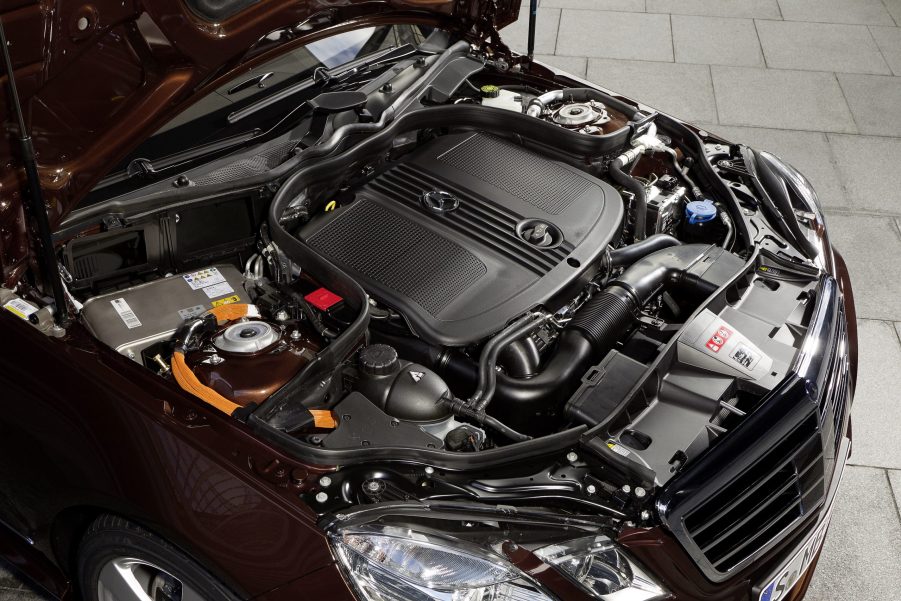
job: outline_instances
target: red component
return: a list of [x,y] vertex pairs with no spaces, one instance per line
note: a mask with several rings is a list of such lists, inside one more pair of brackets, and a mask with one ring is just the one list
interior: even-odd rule
[[705,346],[715,353],[718,353],[719,351],[726,342],[733,332],[732,330],[724,326],[720,326],[715,334],[713,334],[707,342]]
[[343,301],[343,298],[332,292],[324,288],[319,288],[304,297],[310,304],[322,311],[326,311],[333,306]]

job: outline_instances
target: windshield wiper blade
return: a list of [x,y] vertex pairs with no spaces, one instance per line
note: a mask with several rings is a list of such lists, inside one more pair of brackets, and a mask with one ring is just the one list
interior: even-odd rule
[[289,97],[305,90],[337,80],[341,80],[379,65],[386,62],[395,62],[408,57],[416,53],[416,49],[409,45],[398,47],[391,47],[352,61],[331,69],[317,68],[312,76],[265,97],[256,102],[229,114],[227,120],[229,124],[233,124]]

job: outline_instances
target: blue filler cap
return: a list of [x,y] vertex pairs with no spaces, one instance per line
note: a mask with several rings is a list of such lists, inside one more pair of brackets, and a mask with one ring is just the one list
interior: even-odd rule
[[705,199],[700,201],[693,201],[686,204],[685,212],[689,224],[696,224],[708,222],[714,219],[717,215],[717,209],[713,202],[709,199]]

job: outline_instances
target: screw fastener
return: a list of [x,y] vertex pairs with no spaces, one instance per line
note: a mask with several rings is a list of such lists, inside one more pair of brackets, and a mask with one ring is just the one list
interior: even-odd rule
[[330,477],[328,476],[322,476],[319,480],[319,484],[324,488],[328,487],[331,485],[332,481]]
[[579,458],[576,452],[568,452],[566,456],[567,461],[571,463],[575,463]]
[[591,484],[589,484],[586,488],[586,492],[589,494],[595,494],[597,490],[595,485]]
[[634,491],[635,496],[638,498],[644,498],[647,494],[645,489],[641,487],[636,487]]
[[320,503],[324,503],[329,500],[327,499],[329,498],[327,493],[323,492],[320,492],[315,495],[315,500]]
[[424,470],[427,475],[431,475],[434,474],[434,468],[430,466],[428,466],[424,468]]

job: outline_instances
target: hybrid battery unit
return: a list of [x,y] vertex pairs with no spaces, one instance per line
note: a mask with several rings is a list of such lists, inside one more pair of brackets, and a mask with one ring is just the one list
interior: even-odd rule
[[183,321],[201,314],[214,306],[230,303],[249,303],[249,299],[243,287],[243,275],[232,265],[219,265],[169,277],[89,299],[85,304],[82,314],[91,333],[104,343],[139,363],[141,351],[152,344],[169,338]]

